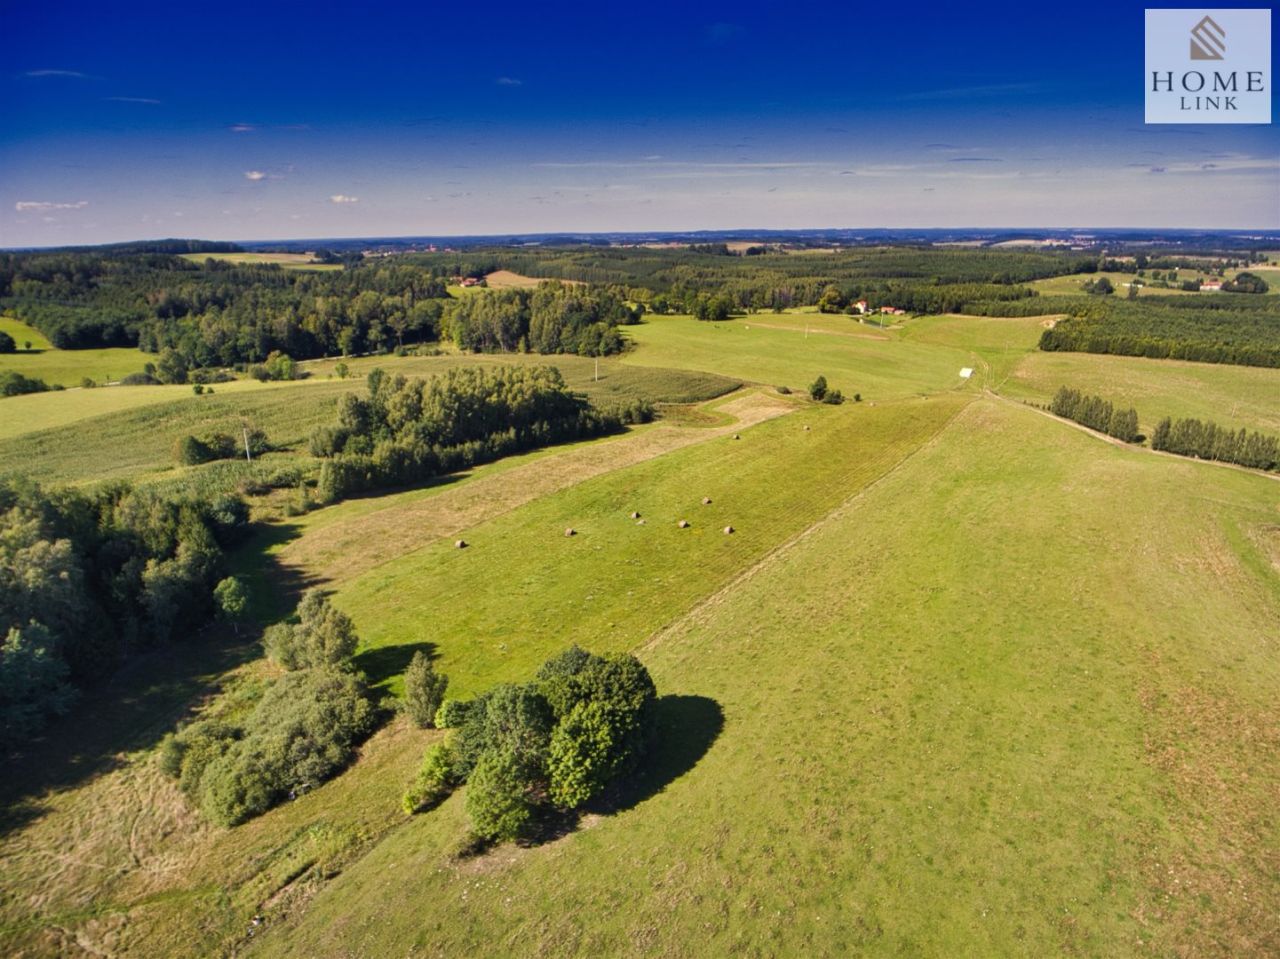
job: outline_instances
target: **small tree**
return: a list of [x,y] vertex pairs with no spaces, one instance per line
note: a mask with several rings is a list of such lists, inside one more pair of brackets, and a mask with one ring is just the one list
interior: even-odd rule
[[219,614],[224,620],[231,622],[238,635],[239,629],[239,623],[248,607],[248,594],[243,582],[238,578],[233,576],[222,579],[216,586],[213,593]]
[[436,673],[430,660],[423,652],[419,651],[413,655],[404,677],[404,708],[411,720],[422,729],[434,726],[436,715],[442,704],[448,683],[447,676]]
[[827,394],[828,386],[825,376],[819,375],[815,381],[809,386],[809,393],[812,399],[816,401],[822,401]]
[[513,750],[495,750],[482,754],[468,780],[465,805],[475,833],[483,838],[497,842],[517,839],[524,833],[532,817],[533,810],[529,795],[529,785],[521,763]]

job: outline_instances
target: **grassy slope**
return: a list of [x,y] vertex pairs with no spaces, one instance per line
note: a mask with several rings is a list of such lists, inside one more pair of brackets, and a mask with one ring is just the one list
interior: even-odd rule
[[969,361],[966,353],[948,346],[929,343],[906,345],[894,337],[844,316],[821,316],[817,314],[761,314],[722,322],[700,322],[687,317],[652,317],[647,323],[627,329],[627,333],[641,348],[624,358],[630,364],[713,371],[745,380],[803,390],[820,374],[825,375],[831,387],[851,396],[856,392],[873,401],[891,400],[960,385],[958,370]]
[[[0,354],[0,371],[13,370],[27,376],[40,379],[51,385],[78,386],[86,376],[99,384],[117,381],[130,373],[141,372],[146,362],[155,358],[133,348],[108,348],[73,350],[60,350],[55,348],[35,329],[11,317],[0,317],[0,331],[9,333],[18,344],[18,352],[11,354]],[[25,341],[32,342],[32,351],[22,350]]]
[[[812,522],[916,448],[959,408],[960,399],[951,397],[884,408],[813,409],[756,426],[736,441],[727,435],[587,482],[470,529],[464,552],[440,541],[387,563],[341,588],[336,601],[354,617],[365,643],[367,668],[379,678],[391,672],[394,684],[417,643],[432,643],[457,695],[472,695],[498,680],[515,680],[527,675],[559,648],[574,641],[590,648],[630,649],[692,604]],[[647,522],[640,526],[628,516],[638,510]],[[687,519],[692,527],[679,530],[678,520]]]
[[[215,396],[193,396],[190,387],[124,387],[10,398],[2,409],[19,415],[0,429],[0,473],[36,468],[44,479],[71,482],[130,476],[172,467],[172,442],[182,434],[204,434],[218,429],[235,432],[244,420],[265,430],[273,443],[292,446],[301,442],[317,426],[330,421],[338,395],[365,388],[358,376],[377,366],[408,376],[429,376],[458,365],[543,362],[559,366],[570,386],[602,404],[644,398],[659,402],[688,402],[718,395],[736,387],[736,381],[708,374],[624,367],[615,360],[601,362],[601,380],[594,380],[594,362],[580,357],[508,357],[449,354],[438,357],[370,357],[348,362],[354,378],[345,381],[326,378],[337,361],[321,361],[309,365],[314,378],[291,384],[263,384],[250,380],[215,385]],[[101,408],[109,410],[95,416],[91,412]]]
[[[1278,827],[1271,812],[1280,782],[1276,640],[1280,578],[1256,539],[1275,524],[1276,487],[1262,478],[1115,449],[1028,412],[979,401],[942,436],[813,534],[642,653],[663,693],[713,700],[723,711],[723,730],[701,761],[649,799],[546,847],[503,850],[476,864],[450,858],[463,822],[460,797],[402,827],[321,892],[300,924],[272,932],[261,954],[583,954],[706,955],[1017,955],[1262,954],[1274,947]],[[678,741],[657,764],[683,771]]]

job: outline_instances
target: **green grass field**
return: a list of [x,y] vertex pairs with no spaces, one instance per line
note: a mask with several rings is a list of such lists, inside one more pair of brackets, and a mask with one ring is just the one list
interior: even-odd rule
[[[0,330],[9,334],[17,342],[18,352],[11,354],[0,354],[0,372],[11,370],[42,380],[51,385],[78,387],[83,379],[87,377],[99,385],[117,381],[129,374],[142,371],[145,363],[155,358],[132,348],[109,348],[74,350],[61,350],[54,348],[37,330],[11,317],[0,317]],[[24,350],[24,344],[29,341],[33,345],[30,351]]]
[[851,397],[857,392],[870,401],[893,400],[961,386],[959,370],[969,364],[969,353],[954,347],[923,342],[905,346],[898,337],[845,316],[788,313],[759,315],[718,322],[700,322],[688,317],[651,317],[646,324],[627,328],[627,335],[639,348],[625,356],[624,363],[710,371],[756,383],[803,391],[819,375],[825,375],[831,387]]
[[[595,809],[559,840],[467,856],[463,795],[409,818],[398,797],[435,733],[394,720],[365,745],[356,764],[332,781],[234,830],[205,825],[154,766],[154,741],[220,689],[247,690],[273,672],[253,644],[218,631],[143,660],[53,730],[44,748],[1,781],[0,952],[13,955],[246,956],[522,955],[587,956],[1265,956],[1280,952],[1280,632],[1280,484],[1273,477],[1117,446],[1020,405],[1045,400],[1063,383],[1137,406],[1143,417],[1194,415],[1280,432],[1280,371],[1034,350],[1043,319],[914,317],[887,331],[844,317],[787,312],[709,324],[674,316],[627,329],[637,349],[605,362],[555,357],[571,384],[597,397],[661,397],[701,405],[622,435],[523,454],[412,490],[359,498],[262,528],[232,559],[265,619],[285,608],[284,591],[306,582],[330,587],[363,636],[357,663],[389,694],[415,649],[430,649],[458,696],[524,677],[565,644],[636,652],[658,682],[661,745],[623,802]],[[212,397],[108,389],[9,399],[62,424],[0,436],[0,471],[36,464],[48,479],[167,475],[172,432],[208,428],[249,413],[276,439],[299,440],[357,380],[329,380],[335,360],[298,385],[229,384]],[[376,365],[413,375],[512,358],[444,356],[348,360],[357,375]],[[865,403],[823,407],[771,387],[803,389],[818,374]],[[85,402],[118,394],[133,406],[89,414]],[[740,380],[763,387],[721,395]]]
[[[1028,286],[1047,296],[1058,295],[1083,295],[1083,286],[1086,282],[1104,277],[1109,279],[1115,290],[1115,296],[1124,297],[1128,294],[1128,284],[1134,281],[1135,275],[1127,273],[1105,272],[1098,272],[1091,274],[1076,274],[1049,278],[1030,282]],[[1136,278],[1148,284],[1139,289],[1138,296],[1159,295],[1201,295],[1197,292],[1183,291],[1175,285],[1167,288],[1155,287],[1148,285],[1152,282],[1149,271],[1147,278]],[[1179,282],[1184,279],[1194,279],[1197,275],[1195,271],[1183,270],[1179,272]]]

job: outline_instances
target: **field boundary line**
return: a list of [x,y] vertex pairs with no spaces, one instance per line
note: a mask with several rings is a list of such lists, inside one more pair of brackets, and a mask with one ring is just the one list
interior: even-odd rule
[[1280,475],[1232,463],[1215,460],[1209,460],[1153,449],[1145,445],[1129,443],[1093,429],[1085,425],[1025,402],[1013,399],[988,389],[984,391],[987,396],[1000,402],[1038,414],[1059,423],[1075,429],[1115,447],[1135,452],[1144,453],[1179,462],[1201,464],[1224,468],[1275,481],[1280,481]]
[[704,619],[711,610],[723,603],[727,596],[781,559],[783,555],[814,534],[840,519],[858,502],[920,453],[933,448],[958,417],[972,407],[973,400],[969,399],[953,413],[922,443],[913,449],[882,473],[841,502],[819,519],[768,551],[750,566],[733,576],[730,580],[657,631],[634,651],[638,654],[653,650],[665,640]]

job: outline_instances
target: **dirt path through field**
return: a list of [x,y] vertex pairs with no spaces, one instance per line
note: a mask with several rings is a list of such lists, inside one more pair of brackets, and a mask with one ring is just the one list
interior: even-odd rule
[[743,391],[727,400],[713,402],[714,412],[733,418],[729,422],[709,427],[693,427],[662,424],[610,441],[582,445],[503,471],[462,482],[412,503],[400,503],[372,512],[364,512],[309,532],[280,551],[276,558],[282,574],[310,584],[338,585],[440,538],[454,537],[467,529],[547,495],[610,472],[777,417],[795,409],[794,404],[758,391]]

